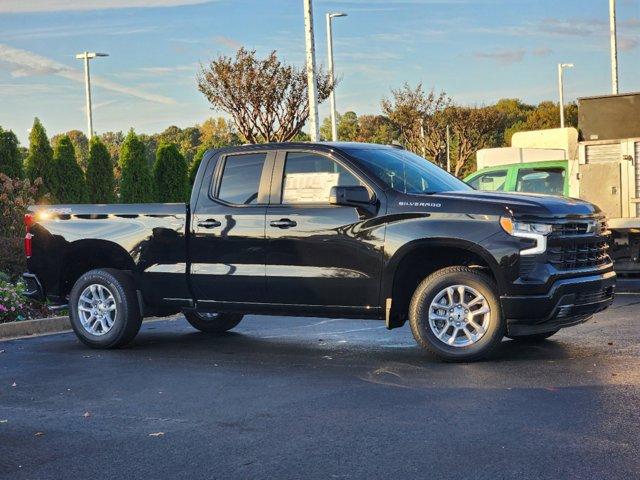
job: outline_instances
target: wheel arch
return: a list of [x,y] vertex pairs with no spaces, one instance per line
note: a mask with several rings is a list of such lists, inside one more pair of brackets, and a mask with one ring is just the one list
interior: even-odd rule
[[[383,271],[381,292],[383,301],[387,304],[387,324],[389,328],[402,326],[406,321],[410,299],[419,282],[431,273],[439,269],[456,265],[472,266],[484,270],[497,284],[499,292],[503,291],[502,279],[499,273],[499,265],[489,252],[475,243],[461,239],[450,238],[417,239],[404,245],[387,261]],[[391,299],[390,307],[387,299]]]
[[82,239],[74,242],[70,244],[63,257],[61,264],[63,267],[61,270],[59,281],[59,296],[63,298],[68,295],[77,279],[85,273],[98,268],[110,268],[120,270],[133,272],[136,268],[133,260],[129,253],[120,245],[111,241],[95,239]]

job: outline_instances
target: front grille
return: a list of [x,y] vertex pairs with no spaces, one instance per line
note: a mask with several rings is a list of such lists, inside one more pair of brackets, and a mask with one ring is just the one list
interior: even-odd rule
[[568,270],[600,266],[609,263],[610,259],[608,253],[609,246],[606,240],[601,237],[592,237],[588,238],[577,239],[548,247],[548,260],[553,266],[559,270]]
[[591,234],[606,234],[608,226],[605,220],[596,220],[594,226],[593,221],[579,221],[554,224],[552,228],[553,236],[563,237],[580,235]]

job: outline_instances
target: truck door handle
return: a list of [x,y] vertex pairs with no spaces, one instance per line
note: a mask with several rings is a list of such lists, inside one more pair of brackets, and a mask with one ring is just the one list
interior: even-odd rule
[[271,221],[269,226],[276,227],[281,229],[285,229],[297,226],[297,222],[284,218],[286,219],[282,219],[275,221]]
[[221,222],[218,221],[214,219],[206,219],[208,220],[198,222],[196,225],[200,227],[209,229],[221,226]]

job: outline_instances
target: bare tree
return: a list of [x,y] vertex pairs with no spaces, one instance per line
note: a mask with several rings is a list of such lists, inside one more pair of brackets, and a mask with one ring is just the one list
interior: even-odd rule
[[[215,110],[223,111],[231,115],[240,135],[249,142],[254,143],[277,141],[288,141],[298,134],[308,118],[309,111],[306,74],[304,69],[282,63],[274,51],[264,59],[257,58],[255,50],[249,51],[240,47],[234,58],[223,55],[214,60],[206,67],[202,66],[197,78],[199,90],[205,95]],[[329,75],[319,71],[316,76],[318,84],[318,102],[327,99],[332,88]]]
[[450,125],[455,137],[455,149],[453,153],[454,163],[454,173],[457,177],[471,166],[469,161],[474,157],[479,149],[494,146],[495,134],[504,122],[505,114],[494,107],[468,107],[450,106],[444,111],[444,116]]
[[437,93],[433,90],[426,94],[421,83],[414,88],[405,82],[402,88],[392,91],[392,99],[383,99],[382,104],[383,111],[398,128],[406,148],[418,154],[429,157],[435,162],[442,165],[446,162],[446,126],[444,122],[443,111],[450,105],[451,101],[444,92]]

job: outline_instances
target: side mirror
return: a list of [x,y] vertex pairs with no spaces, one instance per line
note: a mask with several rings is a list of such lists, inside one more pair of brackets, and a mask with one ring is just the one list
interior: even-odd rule
[[372,204],[372,199],[366,187],[362,186],[333,186],[330,191],[329,203],[333,205],[352,206],[360,206]]
[[347,206],[355,207],[372,215],[375,215],[377,209],[376,207],[375,196],[371,195],[366,187],[362,186],[335,186],[330,189],[329,203],[332,205]]

